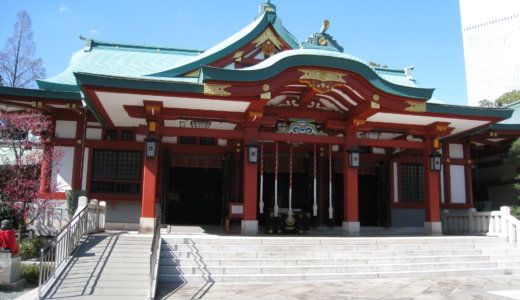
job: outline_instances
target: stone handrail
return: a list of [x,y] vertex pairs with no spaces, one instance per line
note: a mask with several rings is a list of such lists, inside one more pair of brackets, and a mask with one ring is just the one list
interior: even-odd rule
[[50,287],[69,261],[74,250],[82,243],[84,235],[97,232],[104,231],[105,226],[106,204],[104,201],[99,202],[95,200],[88,201],[87,197],[83,196],[79,198],[79,204],[74,216],[64,228],[51,240],[41,249],[40,267],[38,291],[38,297],[40,300]]
[[473,208],[465,212],[446,213],[443,218],[443,232],[446,234],[473,234],[506,237],[510,243],[515,243],[520,246],[520,221],[511,215],[509,206],[502,206],[500,211],[482,212],[478,212]]

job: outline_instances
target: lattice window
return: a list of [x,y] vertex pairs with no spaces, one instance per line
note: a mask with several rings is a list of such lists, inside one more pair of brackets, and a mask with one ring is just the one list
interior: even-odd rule
[[424,202],[424,166],[416,164],[400,164],[400,202]]
[[215,138],[209,137],[200,137],[200,140],[199,141],[200,145],[215,145]]
[[142,169],[142,153],[139,151],[126,151],[104,150],[94,150],[93,156],[90,192],[99,193],[137,194],[140,194],[141,175]]
[[105,133],[105,140],[117,140],[117,130],[106,130]]
[[133,135],[133,131],[129,130],[122,130],[121,133],[121,140],[126,141],[133,141],[134,139]]
[[181,136],[180,139],[180,144],[196,144],[196,137],[192,136]]

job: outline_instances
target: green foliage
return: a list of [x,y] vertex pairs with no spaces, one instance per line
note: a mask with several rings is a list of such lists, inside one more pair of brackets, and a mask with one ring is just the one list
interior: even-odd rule
[[13,225],[13,228],[18,228],[18,222],[20,218],[20,213],[15,209],[11,203],[1,202],[0,205],[0,221],[3,220],[10,220]]
[[496,105],[495,101],[492,101],[485,99],[479,101],[479,106],[482,107],[492,107],[490,108],[496,107]]
[[515,166],[520,166],[520,138],[513,142],[509,150],[509,158],[511,163],[517,165]]
[[78,200],[80,196],[85,196],[87,195],[86,191],[80,190],[67,190],[66,193],[67,206],[69,217],[71,219],[77,209],[78,205]]
[[512,206],[511,209],[511,215],[517,218],[518,219],[520,219],[520,206]]
[[21,277],[25,279],[26,279],[27,283],[33,285],[37,285],[38,283],[40,267],[39,264],[22,264],[21,267]]
[[44,246],[45,246],[46,241],[38,237],[27,237],[29,238],[25,238],[20,241],[18,241],[19,248],[19,252],[22,258],[22,260],[26,260],[34,258],[40,258],[40,249]]
[[502,107],[506,105],[520,100],[520,91],[516,90],[510,92],[508,92],[504,94],[495,100],[497,107]]
[[513,91],[509,92],[508,92],[502,95],[498,98],[494,100],[483,99],[479,101],[479,106],[484,107],[502,107],[520,100],[520,91],[516,90]]
[[[517,167],[517,169],[520,168],[520,138],[518,138],[511,146],[509,150],[509,158],[511,163]],[[519,174],[516,178],[517,183],[513,185],[515,189],[518,193],[517,198],[518,201],[520,201],[520,176]]]

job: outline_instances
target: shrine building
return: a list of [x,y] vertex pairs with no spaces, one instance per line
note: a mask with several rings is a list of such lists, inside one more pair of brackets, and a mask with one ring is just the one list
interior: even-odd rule
[[83,37],[85,47],[74,54],[67,69],[53,77],[38,81],[39,90],[0,87],[0,107],[13,112],[29,108],[39,110],[54,121],[55,133],[45,146],[61,148],[65,155],[53,178],[60,188],[54,195],[57,200],[65,199],[65,190],[84,190],[89,198],[107,202],[107,228],[152,231],[156,215],[161,211],[163,224],[205,224],[224,225],[235,214],[243,234],[256,234],[270,216],[282,216],[282,220],[307,217],[312,225],[341,226],[347,235],[358,235],[361,226],[386,227],[423,227],[426,234],[440,234],[442,211],[473,208],[474,204],[472,170],[475,164],[471,147],[519,137],[520,126],[510,120],[515,110],[447,105],[432,98],[433,89],[419,87],[408,69],[374,68],[361,59],[347,54],[330,33],[327,20],[321,31],[313,34],[304,42],[297,41],[283,25],[274,5],[267,0],[251,24],[219,44],[205,51],[103,42]]

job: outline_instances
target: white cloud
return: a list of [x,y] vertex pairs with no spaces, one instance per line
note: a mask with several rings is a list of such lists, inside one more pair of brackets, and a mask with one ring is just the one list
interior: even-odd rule
[[65,12],[69,10],[68,6],[67,6],[63,4],[59,7],[59,12],[61,13]]
[[91,29],[90,32],[91,34],[96,35],[100,33],[95,29]]

